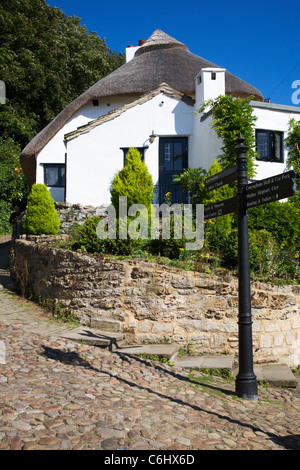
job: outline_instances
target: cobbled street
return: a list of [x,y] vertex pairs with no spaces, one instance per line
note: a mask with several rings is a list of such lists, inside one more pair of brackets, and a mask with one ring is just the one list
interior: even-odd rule
[[201,372],[187,370],[102,349],[98,347],[69,342],[59,336],[60,329],[65,327],[51,322],[49,316],[34,304],[15,295],[6,285],[7,273],[1,269],[0,310],[0,450],[84,450],[129,451],[139,450],[160,451],[225,450],[275,450],[300,449],[299,411],[300,399],[298,389],[278,388],[259,385],[259,400],[255,402],[238,399],[234,391],[235,381],[217,377],[211,378]]

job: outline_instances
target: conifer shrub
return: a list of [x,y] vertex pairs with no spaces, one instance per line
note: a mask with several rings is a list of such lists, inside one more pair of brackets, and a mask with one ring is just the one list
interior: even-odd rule
[[145,206],[150,214],[150,210],[153,197],[153,191],[154,187],[151,175],[148,171],[146,164],[142,161],[140,152],[135,148],[130,148],[127,154],[124,168],[116,174],[112,182],[111,195],[111,201],[116,210],[117,216],[119,213],[119,196],[127,196],[127,209],[134,204],[141,204]]
[[45,184],[34,184],[29,195],[28,200],[26,218],[24,226],[24,231],[29,234],[39,235],[44,234],[48,235],[53,234],[58,234],[60,226],[60,220],[55,208],[54,202],[48,189]]

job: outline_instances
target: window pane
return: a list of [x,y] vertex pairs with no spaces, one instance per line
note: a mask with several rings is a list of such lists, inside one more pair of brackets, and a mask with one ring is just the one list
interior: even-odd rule
[[174,143],[174,170],[182,170],[183,164],[182,145],[182,143]]
[[280,162],[281,160],[281,137],[279,133],[274,133],[273,136],[273,157],[274,161]]
[[257,150],[260,155],[260,158],[263,159],[268,159],[270,158],[269,151],[269,137],[268,133],[264,132],[257,132]]
[[170,171],[174,170],[173,169],[172,154],[172,144],[170,143],[165,143],[165,148],[164,152],[165,160],[165,170]]
[[46,170],[46,182],[47,186],[57,186],[59,177],[58,176],[58,168],[56,167],[46,167],[45,172]]
[[64,187],[65,185],[65,165],[61,164],[53,165],[55,164],[50,164],[48,165],[44,165],[44,180],[45,184],[49,187]]

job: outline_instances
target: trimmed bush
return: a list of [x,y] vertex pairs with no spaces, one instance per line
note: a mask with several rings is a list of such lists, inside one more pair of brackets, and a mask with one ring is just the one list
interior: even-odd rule
[[33,184],[28,200],[26,218],[24,226],[25,233],[39,235],[44,234],[48,235],[52,234],[56,235],[59,231],[60,225],[60,220],[55,208],[54,202],[48,189],[45,184]]
[[125,167],[119,172],[115,176],[112,182],[111,197],[112,203],[116,210],[117,215],[118,214],[119,204],[119,196],[127,196],[127,209],[134,204],[143,204],[149,211],[150,209],[153,197],[153,191],[154,187],[151,175],[149,173],[146,164],[141,160],[141,156],[137,149],[133,148],[130,148],[127,154]]

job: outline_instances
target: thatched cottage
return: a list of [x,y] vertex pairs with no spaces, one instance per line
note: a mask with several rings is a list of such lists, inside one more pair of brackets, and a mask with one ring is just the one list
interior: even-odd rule
[[[240,97],[253,96],[251,104],[257,117],[256,126],[257,149],[260,155],[258,163],[257,178],[263,178],[284,172],[286,152],[283,141],[291,118],[300,119],[300,108],[269,103],[265,101],[260,91],[222,68],[190,52],[187,46],[157,29],[147,41],[141,41],[138,47],[129,46],[126,50],[126,63],[112,73],[95,84],[70,104],[43,130],[30,141],[21,154],[21,164],[30,183],[46,183],[55,201],[96,206],[110,203],[110,184],[115,173],[123,167],[128,148],[135,147],[139,149],[153,178],[155,186],[154,202],[161,203],[164,194],[169,191],[176,197],[176,188],[172,184],[172,176],[179,173],[185,168],[209,168],[214,158],[220,154],[221,143],[211,127],[211,115],[194,114],[203,101],[224,94]],[[177,193],[177,201],[183,197]]]

